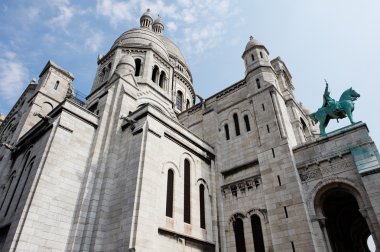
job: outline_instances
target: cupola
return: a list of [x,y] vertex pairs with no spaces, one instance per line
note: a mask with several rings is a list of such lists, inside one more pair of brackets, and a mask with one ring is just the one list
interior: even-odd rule
[[270,66],[269,53],[265,46],[259,41],[252,36],[250,36],[249,40],[246,46],[243,54],[242,57],[244,59],[246,68],[246,73],[250,72],[252,70],[256,69],[261,66],[271,67]]
[[154,32],[161,34],[163,33],[164,27],[162,20],[159,14],[157,18],[153,23],[153,26],[152,27]]
[[142,28],[146,28],[150,29],[152,25],[153,21],[153,19],[150,12],[150,9],[146,9],[148,10],[141,16],[140,21],[140,27]]

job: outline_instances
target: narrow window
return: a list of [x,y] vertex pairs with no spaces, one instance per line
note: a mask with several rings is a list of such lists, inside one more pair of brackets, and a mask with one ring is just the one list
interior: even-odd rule
[[257,252],[265,252],[265,249],[263,235],[262,229],[261,222],[260,218],[256,215],[252,215],[251,218],[251,224],[253,237],[254,243],[254,251]]
[[281,180],[279,175],[277,175],[279,186],[283,185],[281,184]]
[[265,105],[263,103],[262,106],[263,111],[265,111]]
[[10,179],[10,182],[9,183],[5,194],[1,205],[0,207],[0,211],[2,209],[3,205],[4,204],[8,194],[9,190],[11,187],[13,183],[14,177],[13,175]]
[[141,59],[135,59],[135,76],[140,76],[141,68]]
[[246,129],[248,133],[251,129],[250,128],[250,124],[248,115],[245,115],[244,118]]
[[307,131],[307,126],[305,122],[301,117],[300,120],[302,125],[302,129],[305,134]]
[[21,199],[26,185],[28,181],[29,176],[31,172],[34,162],[33,161],[28,165],[28,169],[26,177],[23,184],[22,189],[20,194],[15,208],[14,211],[18,210],[17,209]]
[[183,95],[181,91],[177,91],[176,102],[176,106],[178,110],[182,111]]
[[284,206],[285,217],[288,218],[288,215],[287,208],[288,207]]
[[272,155],[274,159],[275,157],[275,152],[273,147],[272,149]]
[[236,250],[236,252],[246,252],[245,240],[244,233],[244,228],[242,219],[238,218],[233,222],[233,227],[235,236]]
[[292,251],[295,252],[295,248],[294,243],[295,242],[291,241]]
[[184,222],[190,224],[190,182],[190,164],[189,160],[185,159],[184,164]]
[[159,80],[159,84],[160,88],[164,88],[164,86],[166,79],[166,75],[164,71],[161,71],[160,77]]
[[269,125],[266,125],[267,129],[267,132],[270,133],[270,130]]
[[159,70],[157,65],[155,65],[153,69],[152,76],[152,78],[151,78],[154,83],[158,82],[157,81],[158,74]]
[[260,89],[261,87],[260,80],[258,79],[256,79],[257,88]]
[[199,187],[199,191],[200,207],[200,224],[201,228],[205,229],[206,225],[205,224],[205,203],[204,194],[205,188],[203,184],[202,183]]
[[[6,216],[8,212],[12,202],[15,195],[15,193],[18,187],[18,185],[23,174],[26,168],[27,164],[28,161],[30,156],[30,152],[28,152],[25,157],[21,172],[17,180],[13,191],[10,199],[6,210],[4,214],[4,216]],[[11,184],[13,183],[10,183],[10,188],[11,186]],[[12,180],[11,182],[13,182],[13,178]]]
[[186,103],[186,109],[189,109],[190,107],[190,102],[187,98]]
[[58,80],[57,80],[54,86],[54,90],[57,90],[60,83]]
[[224,126],[225,132],[226,140],[229,140],[230,139],[229,130],[228,124],[225,124]]
[[239,136],[240,134],[240,130],[239,126],[238,115],[236,113],[232,115],[234,116],[233,117],[235,126],[236,136]]
[[263,55],[261,51],[260,52],[260,57],[263,58]]
[[253,54],[251,54],[252,61],[256,60],[255,59]]
[[173,196],[174,178],[174,174],[172,170],[170,170],[168,171],[167,180],[167,186],[166,211],[166,216],[171,217],[173,217],[173,201],[174,197]]

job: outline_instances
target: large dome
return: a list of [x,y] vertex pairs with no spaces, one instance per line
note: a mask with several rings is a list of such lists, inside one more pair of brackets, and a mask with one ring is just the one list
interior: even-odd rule
[[166,48],[170,55],[171,55],[177,58],[183,62],[185,65],[186,63],[185,59],[179,48],[168,38],[162,35],[161,34],[160,38],[164,44]]
[[118,46],[124,46],[128,47],[139,46],[148,46],[146,47],[152,46],[154,50],[167,60],[168,60],[169,56],[168,52],[167,47],[160,38],[164,36],[159,36],[152,31],[148,29],[144,28],[135,28],[125,32],[116,40],[111,48],[111,50]]

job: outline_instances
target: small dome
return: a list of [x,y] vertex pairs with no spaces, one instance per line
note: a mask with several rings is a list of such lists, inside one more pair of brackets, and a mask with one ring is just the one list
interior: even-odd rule
[[255,47],[260,47],[264,48],[268,55],[269,55],[269,53],[263,44],[252,36],[250,36],[249,40],[245,48],[245,50],[243,54],[244,56],[244,53],[251,49]]
[[158,15],[157,19],[152,23],[155,24],[162,24],[163,25],[162,19],[160,15]]
[[152,28],[154,32],[161,34],[162,34],[163,30],[164,30],[164,26],[161,18],[159,14],[157,18],[153,23]]
[[116,70],[115,72],[121,76],[128,75],[126,74],[133,73],[135,70],[135,63],[133,57],[129,54],[131,53],[128,53],[122,57],[119,61],[117,65]]
[[140,26],[143,28],[150,28],[151,25],[153,21],[153,19],[150,12],[150,9],[146,9],[148,10],[141,16],[140,21]]
[[263,46],[263,44],[252,36],[250,36],[249,40],[246,46],[245,50],[248,50],[252,48],[252,47],[259,46]]
[[126,64],[132,66],[134,69],[135,67],[135,63],[133,57],[129,54],[131,53],[128,53],[122,57],[119,61],[117,66],[124,64]]
[[299,104],[301,108],[308,117],[311,113],[310,110],[306,108],[303,104],[304,103],[299,103]]

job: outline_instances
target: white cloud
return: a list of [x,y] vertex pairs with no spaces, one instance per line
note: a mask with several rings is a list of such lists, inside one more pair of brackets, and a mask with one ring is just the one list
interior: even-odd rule
[[169,21],[171,22],[168,22],[166,26],[167,26],[168,30],[171,32],[175,32],[177,29],[178,28],[175,22]]
[[116,26],[120,23],[124,21],[130,21],[133,19],[133,15],[131,11],[133,6],[128,2],[122,2],[110,0],[97,0],[96,11],[98,15],[104,16],[108,18],[112,26]]
[[13,102],[20,94],[22,92],[23,86],[26,81],[27,75],[28,77],[28,72],[24,65],[17,58],[16,54],[10,51],[5,51],[0,58],[0,80],[1,78],[0,87],[0,94],[2,98],[8,102]]
[[223,28],[224,24],[221,22],[217,22],[215,23],[209,24],[205,26],[200,27],[188,28],[185,29],[185,34],[188,34],[185,38],[185,42],[186,50],[200,54],[208,49],[215,47],[222,39],[225,32]]
[[168,20],[168,19],[172,19],[178,17],[179,15],[177,8],[175,4],[166,4],[164,1],[160,0],[151,1],[149,0],[141,0],[140,2],[139,0],[140,6],[140,11],[146,11],[147,7],[151,10],[153,19],[155,19],[155,15],[159,14]]
[[58,16],[56,16],[51,19],[50,19],[48,23],[53,26],[59,26],[64,29],[66,29],[67,26],[70,21],[74,15],[74,8],[67,4],[58,6],[57,7],[59,11],[59,12]]
[[177,28],[173,31],[169,29],[171,32],[175,32],[174,36],[179,40],[184,42],[186,51],[190,54],[201,54],[206,50],[210,49],[219,45],[227,31],[231,28],[238,13],[236,5],[232,4],[232,0],[177,0],[177,3],[180,7],[180,14],[171,17],[175,22]]
[[56,37],[50,34],[45,34],[44,36],[43,34],[42,40],[44,44],[49,45],[54,44],[56,41]]
[[25,15],[28,19],[28,21],[33,21],[37,20],[40,14],[40,9],[39,9],[35,7],[29,7],[24,10],[25,13],[24,17]]
[[98,52],[104,40],[104,35],[102,32],[98,31],[93,31],[87,38],[85,42],[85,48],[92,52]]

